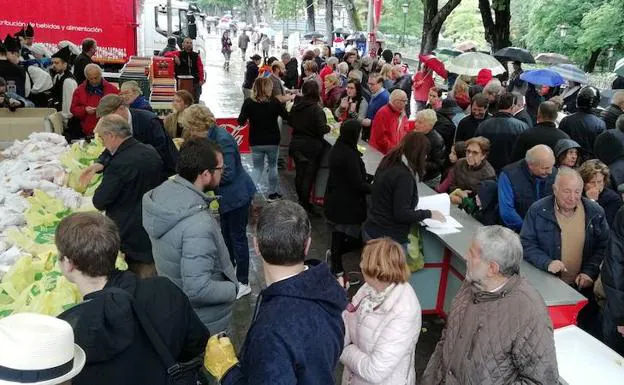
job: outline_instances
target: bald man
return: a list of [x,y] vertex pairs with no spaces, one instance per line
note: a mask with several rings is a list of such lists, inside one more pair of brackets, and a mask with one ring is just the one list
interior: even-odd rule
[[582,196],[583,190],[583,181],[577,171],[564,167],[558,172],[553,189],[553,194],[534,203],[528,211],[520,234],[526,260],[538,268],[559,276],[565,282],[583,292],[591,289],[600,271],[600,265],[605,255],[609,236],[609,229],[603,209],[595,202]]
[[371,134],[369,144],[384,154],[386,154],[399,143],[408,130],[407,122],[408,118],[405,112],[405,108],[409,101],[407,95],[404,91],[397,89],[391,93],[388,104],[384,106],[376,113],[372,123]]
[[499,212],[503,225],[517,232],[521,230],[525,215],[531,205],[538,200],[552,194],[552,187],[557,171],[554,167],[555,157],[551,148],[545,145],[537,145],[528,150],[524,159],[504,167],[500,174],[498,184]]

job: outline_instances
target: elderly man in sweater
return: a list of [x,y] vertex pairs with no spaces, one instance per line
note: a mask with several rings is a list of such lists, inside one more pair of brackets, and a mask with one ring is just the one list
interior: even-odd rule
[[523,250],[518,236],[511,230],[498,226],[486,226],[478,229],[466,256],[467,268],[466,278],[453,302],[445,330],[427,366],[421,382],[423,385],[462,384],[473,384],[488,385],[508,383],[521,384],[557,384],[559,380],[552,325],[542,296],[519,274]]
[[370,137],[372,122],[377,112],[389,102],[389,93],[383,86],[383,78],[378,74],[371,74],[368,79],[367,85],[371,93],[370,101],[368,103],[368,107],[366,117],[362,122],[363,127],[362,138],[363,140],[368,141]]
[[371,135],[369,143],[373,147],[380,151],[381,153],[386,154],[398,144],[408,130],[407,122],[408,118],[405,112],[405,108],[409,100],[406,93],[402,90],[396,89],[391,94],[388,104],[379,109],[374,118],[372,124]]

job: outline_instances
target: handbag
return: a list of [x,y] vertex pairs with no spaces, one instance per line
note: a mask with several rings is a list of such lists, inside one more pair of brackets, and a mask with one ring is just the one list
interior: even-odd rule
[[136,303],[133,296],[125,290],[118,288],[108,288],[104,290],[114,294],[119,294],[125,296],[130,299],[133,313],[137,318],[141,327],[147,336],[150,342],[166,368],[167,380],[167,385],[197,385],[198,381],[200,367],[203,365],[203,356],[199,356],[187,362],[181,363],[176,362],[176,361],[162,339],[158,334],[146,314]]

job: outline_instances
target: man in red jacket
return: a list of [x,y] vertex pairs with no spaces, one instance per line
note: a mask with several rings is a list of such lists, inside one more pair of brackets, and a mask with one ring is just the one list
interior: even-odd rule
[[96,109],[102,97],[108,94],[119,94],[119,89],[111,83],[103,79],[102,74],[102,70],[98,65],[91,63],[86,66],[84,70],[86,81],[80,84],[74,92],[70,112],[79,119],[82,130],[85,136],[93,136],[93,132],[98,120],[96,113]]
[[388,104],[382,107],[376,114],[373,120],[369,144],[384,154],[388,152],[398,144],[408,130],[408,118],[405,113],[405,107],[408,102],[408,97],[404,91],[397,89],[391,93]]

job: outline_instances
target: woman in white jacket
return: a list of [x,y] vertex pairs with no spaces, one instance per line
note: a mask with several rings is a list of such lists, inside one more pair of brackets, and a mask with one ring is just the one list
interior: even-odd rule
[[353,298],[343,315],[346,328],[344,349],[340,359],[344,366],[342,385],[415,385],[414,353],[421,327],[421,309],[417,296],[408,281],[410,274],[403,249],[399,244],[387,238],[368,241],[364,249],[360,266],[366,282]]

